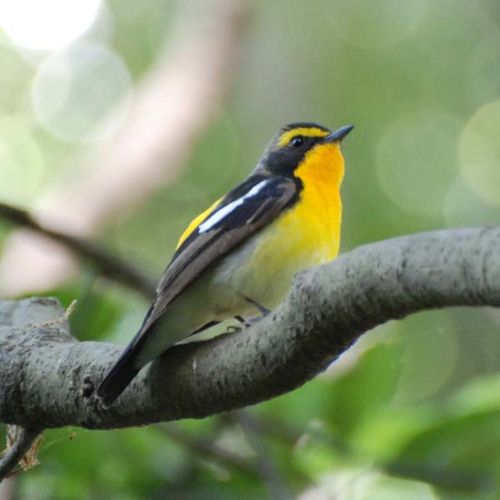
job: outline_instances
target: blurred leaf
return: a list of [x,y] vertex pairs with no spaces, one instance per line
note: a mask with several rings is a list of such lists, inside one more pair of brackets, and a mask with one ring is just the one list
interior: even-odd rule
[[341,500],[435,500],[441,497],[436,494],[430,486],[419,482],[400,479],[389,476],[369,467],[350,467],[339,469],[323,476],[317,484],[304,492],[300,499],[306,500],[327,499],[333,498]]
[[474,381],[466,386],[453,397],[438,404],[422,404],[418,408],[410,407],[400,408],[395,411],[388,409],[376,415],[359,430],[352,445],[364,451],[367,456],[377,457],[377,464],[387,463],[386,470],[394,474],[430,482],[444,488],[451,490],[470,491],[487,494],[496,491],[497,483],[500,479],[500,399],[499,395],[500,377],[496,376],[488,379]]
[[337,434],[347,439],[363,421],[372,418],[373,414],[390,405],[397,389],[402,368],[401,360],[403,352],[402,344],[398,342],[394,342],[377,346],[363,354],[354,368],[338,379],[330,383],[328,389],[323,396],[328,402],[328,413],[324,417]]
[[106,337],[117,325],[127,311],[127,300],[124,296],[113,294],[109,288],[99,286],[94,275],[84,275],[80,282],[74,282],[58,289],[46,292],[46,295],[56,297],[66,309],[75,301],[74,308],[69,318],[71,334],[80,340],[94,340]]
[[500,401],[499,396],[500,378],[496,377],[488,380],[475,382],[466,387],[444,407],[440,413],[436,412],[435,419],[431,421],[403,445],[396,456],[396,460],[404,464],[419,464],[442,472],[443,476],[454,474],[461,476],[461,481],[465,483],[469,482],[471,486],[492,488],[495,481],[500,480]]

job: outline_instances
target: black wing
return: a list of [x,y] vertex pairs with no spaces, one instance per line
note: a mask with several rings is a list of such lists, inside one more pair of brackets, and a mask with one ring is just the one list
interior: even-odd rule
[[292,179],[285,177],[269,177],[254,174],[226,195],[218,206],[202,221],[177,250],[172,260],[162,276],[157,287],[157,297],[145,320],[142,330],[145,330],[161,316],[169,304],[192,282],[213,263],[258,230],[268,224],[285,208],[293,203],[299,194],[299,185]]

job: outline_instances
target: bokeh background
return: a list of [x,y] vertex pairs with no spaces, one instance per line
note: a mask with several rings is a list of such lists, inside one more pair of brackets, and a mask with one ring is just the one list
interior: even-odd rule
[[[343,145],[348,168],[342,194],[345,202],[342,252],[364,243],[418,231],[498,223],[500,211],[500,4],[494,0],[405,0],[280,0],[271,2],[243,0],[43,0],[5,0],[0,3],[0,201],[23,207],[52,227],[97,241],[157,277],[171,256],[178,235],[193,216],[244,177],[255,164],[265,144],[280,126],[292,121],[317,121],[333,128],[352,123],[356,128]],[[500,496],[500,314],[495,309],[455,309],[415,315],[373,330],[322,375],[296,391],[242,412],[210,418],[113,432],[90,432],[75,428],[47,432],[40,446],[38,466],[0,486],[1,499],[25,499],[253,498],[354,499],[492,499]],[[0,288],[2,298],[50,293],[66,304],[78,300],[70,322],[77,338],[127,343],[139,323],[148,303],[139,292],[102,278],[91,263],[78,261],[62,248],[0,220]]]

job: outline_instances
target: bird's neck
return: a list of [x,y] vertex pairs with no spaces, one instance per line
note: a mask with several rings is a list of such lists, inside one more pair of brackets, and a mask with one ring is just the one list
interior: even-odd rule
[[338,144],[333,144],[312,149],[306,155],[304,159],[294,173],[302,182],[304,186],[322,190],[327,192],[338,193],[344,174],[344,160]]

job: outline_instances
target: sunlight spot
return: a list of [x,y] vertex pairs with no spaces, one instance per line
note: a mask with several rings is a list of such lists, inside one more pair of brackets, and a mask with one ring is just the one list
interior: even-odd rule
[[379,182],[386,196],[401,208],[417,215],[442,216],[443,201],[450,185],[457,176],[456,143],[460,127],[460,121],[451,115],[433,110],[416,110],[399,117],[386,128],[378,144],[376,155],[376,163]]
[[5,0],[0,3],[0,25],[15,44],[32,50],[49,50],[63,47],[81,35],[91,27],[97,16],[102,0]]
[[56,137],[64,141],[73,142],[91,142],[105,139],[115,132],[123,122],[127,113],[131,88],[131,80],[128,70],[120,57],[110,50],[96,44],[77,43],[62,51],[55,53],[44,61],[40,67],[33,84],[32,97],[36,117],[43,126]]
[[461,135],[458,147],[458,152],[464,178],[472,190],[483,200],[496,206],[500,206],[500,143],[499,139],[500,119],[500,99],[487,104],[479,109],[466,124]]
[[452,183],[445,197],[443,211],[446,226],[451,227],[464,227],[482,225],[497,225],[500,218],[499,206],[487,202],[476,193],[465,180],[463,175],[459,175],[456,180]]

